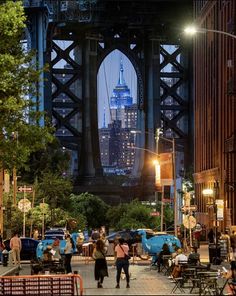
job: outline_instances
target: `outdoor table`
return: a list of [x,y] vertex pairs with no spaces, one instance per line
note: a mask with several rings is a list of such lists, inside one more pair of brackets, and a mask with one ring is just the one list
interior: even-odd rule
[[[218,276],[218,275],[217,271],[213,272],[214,271],[206,271],[204,272],[198,272],[197,275],[197,279],[199,291],[199,295],[223,295],[223,292],[226,285],[228,281],[228,279],[223,278]],[[192,291],[193,290],[189,291],[192,292]]]

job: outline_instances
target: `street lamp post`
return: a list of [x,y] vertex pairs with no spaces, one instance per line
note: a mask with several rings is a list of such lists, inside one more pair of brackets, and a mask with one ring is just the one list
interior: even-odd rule
[[193,26],[189,26],[184,29],[184,31],[185,33],[191,35],[195,35],[197,33],[204,33],[204,34],[208,32],[211,32],[220,34],[231,37],[232,38],[236,39],[236,35],[234,35],[230,33],[219,30],[203,28],[197,28]]
[[177,194],[176,177],[176,157],[175,138],[170,139],[160,136],[159,138],[163,140],[171,143],[172,145],[172,173],[173,183],[174,197],[173,202],[174,200],[174,224],[175,236],[177,236],[177,229],[178,215],[178,211]]
[[[170,139],[164,137],[160,135],[160,128],[157,128],[155,132],[156,149],[155,152],[151,151],[151,150],[139,147],[133,147],[131,148],[147,151],[157,156],[159,161],[160,156],[158,146],[159,148],[159,141],[160,139],[164,141],[170,142],[172,145],[172,176],[173,180],[174,198],[174,226],[175,236],[177,236],[177,232],[178,212],[177,193],[176,186],[176,173],[175,148],[175,138]],[[160,184],[156,182],[155,184],[157,189],[160,185],[162,189],[161,192],[162,196],[161,201],[161,231],[163,231],[163,219],[164,215],[163,210],[164,212],[163,203],[164,190],[163,187],[165,186],[161,186],[161,181]],[[142,131],[134,130],[130,132],[140,134],[142,133]],[[157,201],[157,198],[158,190],[155,190],[155,201]],[[157,167],[155,167],[156,174],[155,176],[157,182]],[[148,132],[147,132],[143,132],[145,133],[152,134]]]

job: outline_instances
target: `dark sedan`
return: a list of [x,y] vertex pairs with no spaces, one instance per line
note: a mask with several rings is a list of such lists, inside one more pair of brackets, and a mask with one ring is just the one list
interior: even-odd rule
[[107,236],[109,243],[116,243],[117,239],[119,238],[123,238],[127,244],[128,244],[130,248],[132,244],[136,243],[141,242],[141,236],[139,235],[137,230],[125,230],[121,231],[118,231]]
[[[111,234],[107,236],[109,243],[115,243],[118,238],[123,238],[125,241],[129,246],[129,247],[133,245],[131,244],[141,243],[142,239],[141,240],[141,235],[139,234],[139,230],[121,230],[123,231],[118,231]],[[146,231],[147,238],[149,238],[153,236],[155,236],[155,234],[152,230],[148,229],[144,230]]]
[[[39,242],[40,241],[31,238],[25,237],[26,238],[21,237],[20,240],[21,238],[22,247],[20,257],[21,255],[21,260],[28,260],[35,259],[36,257],[36,252],[37,246]],[[4,241],[4,242],[6,249],[6,250],[10,251],[10,239],[8,239]]]

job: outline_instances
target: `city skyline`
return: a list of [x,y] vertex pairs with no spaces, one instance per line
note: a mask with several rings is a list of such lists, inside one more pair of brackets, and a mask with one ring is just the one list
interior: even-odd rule
[[124,78],[126,83],[130,90],[130,93],[133,98],[133,103],[137,103],[137,76],[134,68],[128,57],[118,50],[114,50],[105,58],[99,69],[97,77],[98,91],[98,128],[103,127],[104,115],[104,106],[105,108],[105,117],[106,127],[110,121],[110,117],[109,106],[110,98],[112,95],[113,90],[116,86],[118,82],[119,76],[121,58],[123,63],[124,73]]

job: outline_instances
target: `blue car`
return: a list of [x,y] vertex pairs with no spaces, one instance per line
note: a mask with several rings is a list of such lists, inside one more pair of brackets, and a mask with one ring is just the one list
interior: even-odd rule
[[[20,255],[22,261],[23,260],[31,260],[36,258],[36,250],[39,243],[39,241],[29,237],[20,237],[21,241],[22,247]],[[7,251],[10,251],[10,239],[6,239],[8,240],[4,240],[4,244],[6,248]]]
[[[66,245],[66,241],[65,237],[66,235],[65,231],[61,230],[49,230],[45,232],[45,239],[40,242],[39,243],[36,250],[36,255],[38,259],[42,259],[43,258],[43,254],[44,250],[50,245],[51,247],[55,239],[59,239],[60,241],[59,248],[60,246],[60,254],[62,255],[64,254],[64,250]],[[78,236],[78,233],[72,233],[71,236],[74,242],[74,253],[78,252],[77,251],[76,246],[76,240]]]

